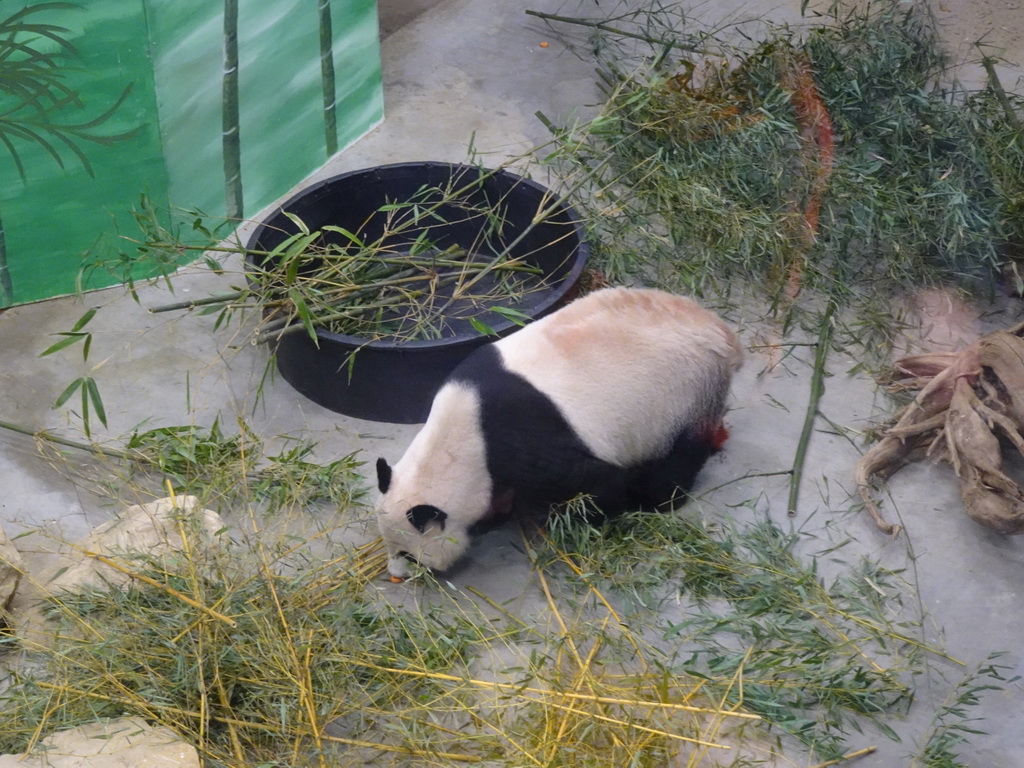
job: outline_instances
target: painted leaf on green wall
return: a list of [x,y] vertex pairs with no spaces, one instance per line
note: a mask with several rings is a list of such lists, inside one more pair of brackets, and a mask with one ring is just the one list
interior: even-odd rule
[[[93,0],[81,5],[59,2],[30,3],[0,0],[0,16],[37,25],[17,39],[24,61],[0,56],[0,79],[9,78],[10,89],[0,83],[0,249],[0,300],[11,304],[72,292],[86,250],[100,263],[123,247],[117,233],[134,234],[132,210],[141,199],[167,219],[177,210],[201,210],[212,216],[249,217],[285,194],[339,149],[352,142],[383,118],[376,0],[225,0],[220,4],[195,0]],[[52,104],[31,115],[18,103],[49,87]],[[85,289],[112,284],[118,277],[90,271]],[[37,137],[17,130],[16,120],[36,120]],[[59,128],[55,132],[41,128],[45,119]]]
[[142,124],[117,124],[132,96],[134,83],[118,84],[121,90],[114,98],[108,90],[103,99],[94,99],[82,64],[89,61],[89,51],[80,51],[73,41],[82,34],[69,24],[54,23],[55,16],[72,19],[84,9],[68,3],[51,2],[26,4],[0,3],[0,14],[7,13],[0,21],[0,145],[6,161],[0,181],[0,278],[0,306],[9,306],[24,295],[34,299],[33,290],[48,271],[21,255],[26,233],[34,232],[52,242],[53,212],[61,208],[62,198],[35,199],[31,192],[54,178],[68,178],[68,196],[72,196],[77,174],[79,185],[89,185],[97,176],[89,145],[107,147],[133,141],[142,131]]

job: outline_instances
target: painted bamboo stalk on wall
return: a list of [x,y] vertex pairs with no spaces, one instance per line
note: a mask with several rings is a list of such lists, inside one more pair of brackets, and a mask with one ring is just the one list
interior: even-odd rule
[[14,301],[14,289],[9,267],[7,254],[6,239],[4,233],[2,219],[0,219],[0,308],[8,307],[12,305]]
[[324,111],[325,144],[327,157],[332,157],[338,150],[336,111],[336,90],[333,54],[333,39],[332,21],[330,0],[318,0],[319,22],[320,53]]
[[222,132],[223,144],[226,214],[229,219],[240,221],[244,214],[240,142],[238,39],[238,0],[224,0],[224,48]]
[[[132,91],[131,83],[125,88],[112,106],[96,117],[78,122],[59,122],[68,108],[86,109],[78,92],[66,82],[65,75],[70,69],[64,62],[79,55],[68,39],[69,29],[39,20],[37,14],[44,12],[82,10],[79,6],[68,3],[46,2],[26,6],[0,21],[0,93],[5,107],[0,111],[0,142],[7,151],[23,184],[28,184],[28,171],[18,148],[18,142],[38,145],[61,169],[65,168],[65,153],[69,153],[91,177],[94,169],[79,142],[108,144],[129,139],[136,135],[142,126],[125,132],[105,135],[94,131],[115,114]],[[12,305],[15,298],[15,288],[9,269],[6,234],[0,219],[0,308]]]

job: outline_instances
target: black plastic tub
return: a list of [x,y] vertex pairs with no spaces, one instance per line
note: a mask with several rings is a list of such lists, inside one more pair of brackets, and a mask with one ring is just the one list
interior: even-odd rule
[[[441,249],[456,245],[486,257],[499,253],[526,230],[526,234],[509,253],[543,270],[543,288],[530,292],[516,308],[535,320],[550,313],[574,297],[589,253],[577,215],[542,185],[506,171],[493,172],[469,166],[432,162],[387,165],[338,175],[309,187],[266,217],[247,243],[250,251],[270,251],[298,229],[286,213],[295,215],[312,231],[332,224],[356,233],[364,240],[374,240],[384,232],[386,214],[380,207],[423,197],[426,188],[468,189],[462,198],[469,207],[499,206],[504,219],[499,242],[490,235],[486,216],[467,216],[462,206],[442,207],[430,227],[430,237]],[[333,411],[364,419],[396,423],[425,422],[434,395],[450,372],[476,348],[495,339],[467,326],[439,339],[402,341],[374,340],[319,330],[317,347],[305,332],[284,335],[276,344],[276,362],[281,375],[303,396]],[[518,326],[496,315],[486,323],[501,337]],[[419,233],[414,229],[401,232],[401,242],[385,243],[399,251]],[[555,212],[530,228],[536,215],[557,202]],[[249,255],[250,265],[262,265],[261,258]]]

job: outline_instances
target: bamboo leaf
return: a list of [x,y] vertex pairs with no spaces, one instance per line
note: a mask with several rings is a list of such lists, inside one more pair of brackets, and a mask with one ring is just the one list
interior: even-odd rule
[[[214,331],[218,330],[221,326],[227,322],[229,318],[230,310],[226,309],[221,309],[216,319],[214,327]],[[209,307],[208,309],[212,311],[216,309],[215,307]]]
[[366,248],[364,241],[354,233],[344,227],[332,225],[326,225],[322,227],[322,231],[338,233],[346,237],[353,244],[360,248]]
[[64,405],[76,391],[84,385],[84,378],[77,378],[62,392],[55,402],[54,408],[58,408]]
[[292,301],[300,318],[315,346],[319,347],[319,343],[313,321],[312,315],[307,304],[300,294],[295,288],[289,289],[289,297]]
[[300,238],[304,236],[302,233],[295,233],[284,240],[269,253],[266,260],[267,264],[275,264],[280,261],[283,261],[285,257],[290,251],[294,243]]
[[306,234],[293,240],[282,258],[282,265],[285,269],[285,285],[293,285],[298,275],[298,270],[303,264],[311,245],[321,236],[317,233]]
[[83,425],[83,431],[87,437],[91,437],[91,428],[89,414],[88,389],[83,380],[83,383],[81,387],[81,398],[82,402],[81,407],[81,414]]
[[311,234],[307,224],[297,215],[291,212],[285,211],[283,213],[300,231],[304,235]]
[[52,334],[65,337],[40,353],[39,357],[44,357],[61,350],[91,335],[92,334],[67,332],[62,332],[58,334]]
[[95,381],[91,376],[85,379],[85,388],[88,393],[91,402],[96,414],[103,426],[107,426],[105,410],[98,388]]
[[489,309],[494,312],[504,317],[519,326],[524,326],[532,320],[530,316],[521,311],[511,307],[496,306]]
[[493,328],[477,318],[471,318],[470,323],[475,330],[481,334],[487,336],[496,336],[497,334]]
[[98,308],[91,308],[77,321],[71,330],[74,332],[80,331],[84,326],[90,322],[97,312]]

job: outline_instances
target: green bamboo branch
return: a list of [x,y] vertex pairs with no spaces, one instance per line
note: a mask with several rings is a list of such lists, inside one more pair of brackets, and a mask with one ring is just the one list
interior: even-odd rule
[[[590,181],[590,175],[585,175],[582,179],[571,185],[563,195],[551,195],[552,202],[535,215],[529,224],[505,247],[491,260],[488,266],[478,272],[466,285],[466,289],[471,288],[501,264],[522,241],[534,230],[536,226],[546,221],[555,213],[562,209],[565,200],[569,199]],[[607,157],[594,167],[594,174],[611,160]],[[453,296],[446,304],[446,308],[457,298]]]
[[802,430],[797,446],[791,472],[789,496],[787,506],[788,515],[792,517],[796,515],[803,470],[807,451],[817,416],[819,404],[825,389],[824,382],[826,362],[831,341],[832,320],[837,304],[836,297],[830,296],[820,324],[817,342],[817,347],[812,374],[809,398]]
[[[417,282],[436,282],[436,286],[428,290],[406,290],[400,295],[384,298],[374,303],[348,307],[345,311],[321,315],[316,313],[310,317],[311,325],[322,326],[338,320],[358,320],[354,315],[362,315],[370,311],[389,308],[415,298],[434,293],[439,289],[458,282],[463,275],[462,271],[449,274],[423,275],[397,280],[391,288]],[[295,322],[296,315],[290,314],[286,317],[268,321],[252,340],[255,345],[275,341],[286,335],[307,330],[304,324]],[[327,304],[328,307],[341,305],[342,301]],[[443,315],[450,302],[436,314]],[[365,293],[373,293],[377,287],[369,287]]]
[[189,300],[163,305],[157,307],[149,308],[148,312],[152,314],[180,310],[191,310],[197,307],[229,302],[238,300],[250,294],[250,291],[236,291],[230,293]]
[[[465,262],[447,259],[414,260],[402,259],[375,258],[374,260],[392,266],[403,266],[407,268],[381,274],[389,279],[374,278],[372,284],[354,287],[348,286],[335,290],[323,292],[324,297],[330,299],[325,303],[329,306],[352,300],[379,290],[412,281],[432,280],[436,277],[434,273],[414,275],[416,271],[425,267],[454,267],[466,269],[482,269],[489,266],[489,262]],[[227,293],[156,306],[147,310],[152,314],[183,310],[191,310],[197,307],[231,303],[254,295],[254,290],[240,290]],[[521,272],[529,274],[542,274],[542,270],[514,260],[494,267],[494,269]],[[263,299],[258,305],[266,306],[267,302]],[[256,254],[267,254],[262,251],[251,251]],[[316,282],[324,282],[321,278]],[[232,250],[224,248],[220,250]]]
[[86,452],[102,457],[111,457],[127,461],[143,461],[147,459],[141,454],[133,454],[117,449],[104,448],[95,444],[75,441],[52,434],[46,430],[34,430],[28,427],[14,423],[0,420],[0,428],[9,431],[21,434],[51,443]]
[[606,22],[583,18],[562,16],[526,9],[525,14],[549,21],[555,21],[568,24],[583,26],[596,29],[623,37],[638,40],[669,49],[674,48],[692,53],[708,54],[709,50],[683,44],[678,40],[652,37],[614,27]]

